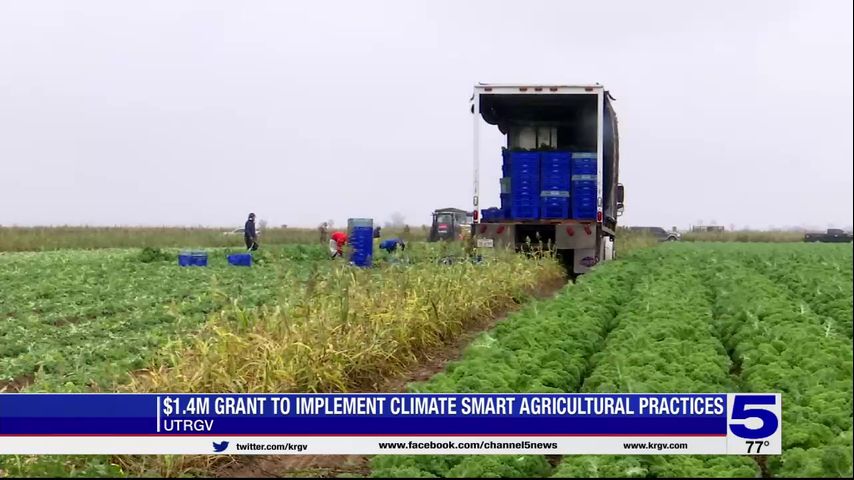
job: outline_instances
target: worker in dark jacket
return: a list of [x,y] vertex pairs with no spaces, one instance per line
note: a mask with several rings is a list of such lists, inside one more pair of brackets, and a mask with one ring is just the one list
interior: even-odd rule
[[255,224],[255,213],[250,213],[244,227],[244,238],[247,249],[254,251],[258,249],[257,236]]

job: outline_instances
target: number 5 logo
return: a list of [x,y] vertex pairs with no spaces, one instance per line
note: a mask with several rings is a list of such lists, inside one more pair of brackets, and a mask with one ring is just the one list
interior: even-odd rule
[[779,424],[779,420],[777,415],[774,411],[764,408],[752,408],[750,407],[768,405],[773,406],[777,406],[777,397],[774,395],[735,395],[730,420],[742,420],[757,419],[761,421],[761,425],[757,428],[748,428],[744,423],[746,422],[734,423],[730,422],[729,429],[736,436],[747,439],[758,439],[770,436],[777,431]]

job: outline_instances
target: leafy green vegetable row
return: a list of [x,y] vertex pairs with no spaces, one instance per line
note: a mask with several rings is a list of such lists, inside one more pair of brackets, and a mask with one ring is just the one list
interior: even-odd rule
[[[621,304],[629,298],[632,285],[646,267],[637,263],[620,262],[581,278],[576,285],[566,288],[554,300],[535,302],[501,322],[494,331],[482,335],[467,349],[462,360],[451,364],[447,370],[425,383],[410,385],[410,391],[435,393],[446,392],[560,392],[575,391],[580,387],[589,368],[589,357],[601,348]],[[552,469],[544,456],[377,456],[372,461],[373,475],[380,477],[466,477],[470,476],[535,477],[546,476]]]
[[159,262],[141,258],[136,251],[67,251],[0,255],[0,285],[4,286],[0,300],[0,387],[25,388],[30,391],[80,391],[105,388],[127,379],[128,372],[141,368],[171,339],[182,333],[191,332],[204,322],[208,313],[219,310],[236,298],[244,305],[258,305],[271,302],[282,295],[280,285],[304,279],[309,264],[301,261],[303,256],[310,259],[312,252],[323,252],[321,247],[288,246],[267,250],[256,255],[259,268],[246,269],[226,266],[224,252],[211,253],[212,265],[206,268],[181,268],[177,266],[177,249]]
[[709,281],[717,293],[715,304],[717,322],[727,347],[741,364],[741,379],[743,390],[757,392],[783,392],[783,456],[769,458],[769,468],[774,476],[852,476],[851,430],[852,422],[852,352],[850,339],[844,334],[832,328],[812,311],[804,308],[798,300],[792,298],[791,291],[750,268],[751,259],[743,255],[720,255]]
[[[713,328],[711,296],[696,266],[696,258],[675,253],[670,250],[653,249],[639,253],[634,260],[650,264],[666,263],[666,269],[649,273],[636,285],[633,298],[621,310],[617,318],[618,327],[609,335],[604,349],[591,359],[595,366],[582,387],[582,392],[613,393],[730,392],[736,389],[731,373],[731,361]],[[584,478],[606,476],[633,477],[754,477],[760,472],[752,458],[735,456],[676,456],[615,456],[565,457],[553,477]]]
[[[415,391],[504,392],[575,391],[582,388],[586,391],[714,391],[783,392],[783,456],[762,460],[763,472],[778,476],[851,476],[852,424],[852,357],[850,337],[833,324],[841,315],[827,306],[840,298],[851,299],[850,249],[794,245],[693,245],[670,245],[641,252],[601,268],[580,282],[592,290],[579,294],[572,290],[551,302],[541,302],[504,322],[494,334],[481,337],[467,352],[463,360],[425,384],[415,386]],[[597,477],[756,476],[758,465],[749,457],[655,456],[568,456],[552,474],[556,476]],[[550,468],[543,456],[494,457],[375,457],[374,476],[540,476]],[[603,353],[585,358],[604,346]],[[594,288],[612,288],[609,293]],[[574,321],[562,321],[568,314]],[[618,277],[631,272],[632,278]]]
[[773,248],[767,248],[748,258],[748,263],[777,282],[789,288],[795,295],[803,300],[825,322],[829,320],[832,328],[842,330],[850,339],[852,335],[852,317],[854,313],[852,282],[852,250],[850,245],[802,245],[797,248],[790,247],[786,250],[780,246]]

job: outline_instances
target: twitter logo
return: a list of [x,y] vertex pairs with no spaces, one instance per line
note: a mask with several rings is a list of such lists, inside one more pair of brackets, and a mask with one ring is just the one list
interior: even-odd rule
[[213,449],[215,453],[223,452],[227,449],[229,445],[229,441],[224,441],[217,443],[218,442],[213,442]]

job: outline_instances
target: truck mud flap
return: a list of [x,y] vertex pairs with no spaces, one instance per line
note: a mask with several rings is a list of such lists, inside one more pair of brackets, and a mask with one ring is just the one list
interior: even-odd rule
[[593,267],[599,263],[599,259],[595,248],[591,248],[587,249],[576,249],[574,252],[574,258],[573,267],[574,273],[580,274],[588,272]]

